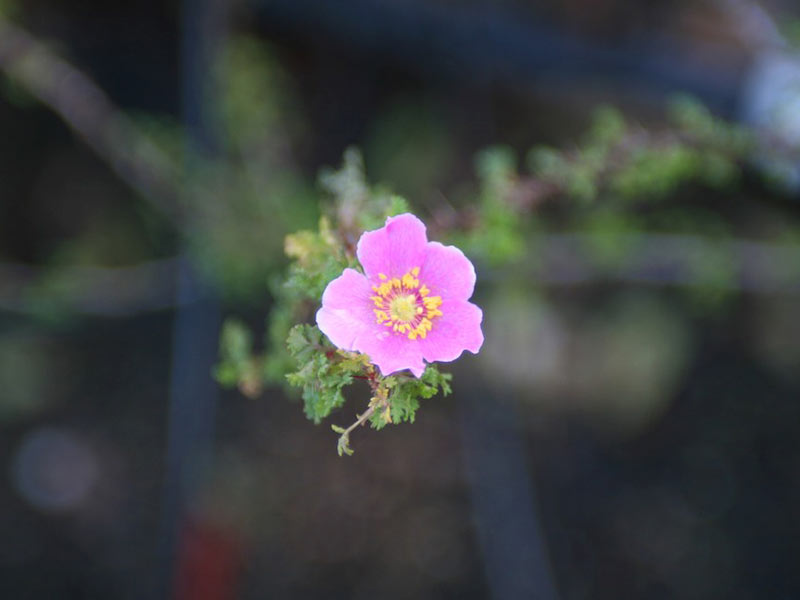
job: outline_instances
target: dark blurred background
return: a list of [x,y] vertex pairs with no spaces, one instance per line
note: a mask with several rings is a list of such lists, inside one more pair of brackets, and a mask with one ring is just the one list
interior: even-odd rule
[[[787,145],[800,141],[799,11],[793,2],[583,0],[527,2],[512,0],[272,0],[94,1],[3,0],[0,34],[0,186],[0,598],[24,599],[442,598],[687,599],[800,597],[800,271],[800,209],[791,159],[781,185],[768,185],[760,174],[767,150],[731,189],[681,185],[655,212],[690,205],[692,230],[782,248],[791,284],[779,288],[722,280],[721,288],[688,290],[671,278],[535,277],[520,262],[507,269],[480,266],[476,302],[485,309],[485,349],[453,365],[455,394],[425,402],[414,424],[354,434],[355,456],[338,458],[329,425],[313,426],[278,386],[254,400],[218,388],[211,376],[221,318],[236,313],[263,332],[271,279],[282,267],[282,236],[316,221],[321,196],[314,182],[321,167],[338,166],[348,145],[363,149],[368,178],[405,195],[423,217],[445,204],[468,206],[475,187],[474,155],[487,145],[506,144],[521,155],[539,143],[568,148],[588,128],[596,106],[609,103],[645,127],[661,125],[670,95],[690,92],[720,117],[758,127],[776,127]],[[729,267],[712,255],[703,263],[709,280]],[[180,150],[188,145],[198,150],[200,170]],[[15,59],[43,52],[45,58],[15,67]],[[361,409],[353,402],[335,422],[345,422]]]

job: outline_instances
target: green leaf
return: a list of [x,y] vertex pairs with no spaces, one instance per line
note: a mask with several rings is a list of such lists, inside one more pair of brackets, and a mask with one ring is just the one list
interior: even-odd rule
[[[421,378],[410,378],[394,379],[390,384],[391,391],[390,404],[391,419],[393,423],[408,422],[414,423],[416,413],[420,405],[420,399],[429,399],[441,392],[445,396],[451,392],[450,382],[453,375],[440,373],[436,367],[429,364]],[[372,425],[379,429],[387,423],[384,417],[376,412],[372,420]]]
[[227,318],[223,324],[220,340],[220,353],[224,360],[228,360],[235,363],[238,363],[249,360],[252,354],[252,334],[247,326],[237,319]]
[[301,363],[306,361],[313,353],[322,349],[322,334],[318,327],[307,324],[300,324],[292,327],[286,340],[287,347],[291,355]]
[[336,409],[344,405],[345,399],[341,389],[353,382],[353,375],[363,371],[368,363],[363,355],[339,352],[329,345],[318,328],[308,324],[300,324],[292,328],[287,339],[288,350],[296,362],[296,370],[286,375],[286,380],[290,385],[301,388],[301,395],[304,401],[304,410],[309,419],[318,423]]
[[246,388],[254,392],[260,390],[261,381],[255,366],[261,360],[253,355],[252,333],[246,325],[237,319],[228,318],[223,324],[220,336],[220,346],[219,350],[220,362],[213,368],[212,373],[216,380],[225,387],[241,386],[246,383]]

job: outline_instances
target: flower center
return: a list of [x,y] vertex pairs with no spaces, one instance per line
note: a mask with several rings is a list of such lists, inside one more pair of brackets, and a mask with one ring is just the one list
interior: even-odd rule
[[391,328],[393,332],[405,335],[410,339],[425,338],[428,331],[432,330],[435,319],[443,314],[439,309],[442,304],[441,296],[431,296],[429,288],[418,280],[419,267],[415,267],[399,278],[389,278],[383,273],[379,274],[380,284],[371,287],[376,294],[370,298],[375,305],[374,312],[377,322]]
[[400,295],[396,296],[390,301],[389,306],[391,319],[405,323],[412,321],[417,316],[417,301],[415,295]]

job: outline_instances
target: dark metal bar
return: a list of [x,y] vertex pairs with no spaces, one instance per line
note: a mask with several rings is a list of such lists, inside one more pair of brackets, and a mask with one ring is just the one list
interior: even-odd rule
[[523,437],[513,418],[514,404],[499,402],[488,389],[480,388],[465,394],[461,417],[462,444],[465,460],[467,478],[470,486],[477,537],[482,554],[487,582],[493,600],[511,600],[525,598],[540,600],[558,600],[558,595],[550,565],[546,542],[540,523],[535,489]]
[[[169,396],[165,477],[161,532],[157,554],[155,598],[172,598],[174,589],[176,560],[188,506],[201,481],[202,473],[213,455],[217,401],[217,388],[210,375],[212,366],[217,358],[218,336],[221,320],[218,302],[213,291],[203,284],[194,269],[189,258],[185,256],[179,261],[177,285],[177,303],[180,307],[176,312],[173,333],[172,367]],[[190,169],[192,152],[209,157],[216,153],[218,146],[214,114],[213,82],[210,76],[212,64],[224,39],[226,2],[222,0],[184,0],[182,41],[181,48],[183,120],[189,149],[186,166]]]

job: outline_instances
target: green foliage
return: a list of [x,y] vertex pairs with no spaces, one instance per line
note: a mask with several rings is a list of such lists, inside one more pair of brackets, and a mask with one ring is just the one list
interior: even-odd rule
[[[440,373],[436,367],[429,365],[419,379],[405,375],[380,376],[370,362],[366,355],[338,350],[331,346],[316,326],[301,323],[292,328],[286,341],[289,352],[296,362],[298,369],[286,375],[287,381],[293,386],[301,388],[307,418],[318,424],[335,409],[341,407],[346,401],[341,389],[353,382],[354,378],[360,378],[368,382],[373,392],[370,408],[362,417],[368,418],[374,429],[381,429],[389,423],[414,422],[420,399],[428,399],[440,392],[445,396],[451,392],[451,375]],[[340,446],[340,453],[349,451],[349,446],[345,443]],[[343,434],[346,430],[337,426],[333,429]]]
[[454,241],[470,255],[492,264],[502,264],[510,262],[522,256],[525,246],[524,235],[518,213],[509,201],[517,180],[516,160],[513,151],[506,147],[493,147],[483,151],[476,157],[476,169],[480,184],[476,221],[480,224],[463,235],[453,235]]
[[[280,303],[272,308],[266,320],[265,347],[270,350],[263,359],[263,376],[266,383],[283,383],[283,376],[293,368],[293,361],[286,347],[286,340],[291,329],[295,323],[292,307],[285,303]],[[279,298],[279,293],[274,295]]]
[[621,142],[624,138],[627,128],[626,122],[621,112],[610,106],[604,105],[597,108],[594,113],[587,139],[590,146],[597,148],[609,148]]
[[186,136],[180,125],[170,118],[150,115],[134,115],[133,123],[145,134],[142,138],[153,142],[150,146],[134,149],[137,154],[146,155],[149,163],[156,163],[178,184],[180,209],[187,219],[185,231],[189,249],[206,278],[213,282],[226,299],[255,304],[269,291],[270,280],[283,266],[283,238],[287,233],[313,224],[318,217],[313,191],[296,165],[291,140],[301,134],[304,126],[296,111],[286,77],[273,57],[270,47],[254,38],[237,35],[228,41],[215,67],[222,138],[221,148],[211,157],[186,144]]
[[221,109],[226,141],[230,148],[248,156],[259,156],[261,161],[266,163],[269,156],[283,162],[280,146],[284,144],[290,130],[303,130],[293,108],[295,102],[291,96],[289,81],[273,54],[269,46],[259,39],[241,35],[231,39],[226,46],[216,66],[216,78],[223,83],[221,91]]
[[292,369],[293,359],[286,350],[285,342],[293,325],[309,319],[318,306],[326,285],[348,267],[359,268],[355,256],[355,244],[362,231],[381,227],[386,217],[408,210],[407,202],[398,196],[371,189],[365,179],[363,161],[359,152],[354,149],[347,149],[341,170],[325,170],[320,177],[320,185],[329,198],[329,214],[319,218],[317,230],[307,229],[285,236],[284,251],[290,262],[284,275],[272,279],[271,290],[275,301],[268,320],[266,344],[268,351],[263,361],[263,374],[266,382],[277,383],[284,381],[284,374]]
[[[535,260],[534,244],[552,232],[578,235],[591,268],[612,277],[636,265],[637,249],[651,235],[683,233],[698,236],[714,232],[713,252],[689,253],[688,292],[697,305],[711,306],[723,301],[734,283],[735,271],[727,242],[731,234],[718,215],[695,207],[663,206],[664,200],[686,183],[717,189],[734,183],[752,142],[746,133],[713,117],[703,106],[682,97],[671,108],[669,124],[656,131],[625,119],[621,113],[605,106],[597,110],[587,134],[574,146],[565,150],[537,146],[527,154],[528,175],[518,173],[516,154],[508,147],[487,148],[476,157],[478,188],[473,205],[462,211],[454,210],[438,232],[454,241],[472,257],[497,266]],[[358,380],[369,386],[371,394],[367,407],[349,427],[331,425],[338,436],[337,453],[351,455],[350,436],[355,429],[369,422],[374,429],[415,420],[421,401],[451,391],[451,377],[430,364],[419,379],[403,373],[383,377],[365,355],[336,350],[311,322],[326,285],[346,268],[360,269],[354,253],[361,233],[382,226],[387,216],[409,210],[406,200],[367,183],[363,158],[355,148],[346,150],[340,169],[324,171],[318,180],[325,200],[316,229],[306,228],[286,236],[283,249],[290,262],[282,276],[274,276],[270,287],[274,300],[266,331],[266,353],[253,355],[252,336],[240,323],[225,324],[217,379],[251,394],[267,383],[285,383],[301,392],[306,416],[317,424],[346,403],[346,388]],[[679,235],[672,242],[681,243]]]
[[703,253],[698,253],[694,261],[690,265],[694,283],[687,291],[689,299],[694,302],[695,308],[705,312],[715,311],[731,297],[731,290],[734,286],[736,275],[736,266],[730,251],[724,241],[719,239],[716,243],[704,249]]
[[690,96],[678,95],[672,101],[669,106],[669,114],[671,123],[687,137],[687,143],[702,144],[720,151],[725,151],[727,155],[734,157],[741,156],[753,149],[754,141],[752,132],[743,127],[731,123],[715,117],[711,113],[702,103]]
[[389,423],[414,422],[420,399],[429,399],[440,393],[444,396],[449,395],[452,391],[450,383],[453,375],[440,372],[436,366],[428,365],[419,379],[405,376],[390,376],[385,379],[385,385],[389,393],[388,402],[388,407],[391,420],[387,419],[385,414],[374,412],[370,419],[372,426],[379,430]]
[[147,153],[149,162],[169,160],[163,171],[175,171],[174,179],[180,186],[180,210],[186,217],[185,233],[189,249],[206,278],[214,282],[225,298],[243,302],[257,303],[268,292],[270,279],[283,267],[282,240],[287,233],[312,224],[318,216],[310,187],[296,165],[289,140],[304,128],[297,116],[285,76],[272,56],[269,46],[253,38],[239,36],[229,39],[215,68],[219,104],[221,108],[220,132],[224,134],[221,147],[213,158],[185,144],[185,132],[172,120],[150,116],[137,116],[134,122],[154,143],[152,148],[135,149],[141,153]]
[[375,229],[382,226],[387,216],[392,216],[408,211],[409,207],[406,200],[381,188],[371,188],[366,180],[363,157],[360,151],[351,147],[345,151],[341,170],[323,170],[319,179],[320,185],[329,196],[336,212],[335,216],[347,242],[353,245],[362,231]]
[[702,105],[687,97],[679,97],[672,103],[670,113],[671,127],[660,132],[648,130],[626,121],[618,111],[604,106],[597,110],[588,134],[579,146],[569,151],[560,151],[545,147],[534,148],[528,155],[528,166],[534,175],[571,199],[584,204],[604,198],[636,202],[647,199],[661,199],[672,193],[682,183],[695,182],[714,187],[724,187],[737,179],[739,161],[748,152],[752,142],[749,135],[742,129],[715,118]]
[[286,341],[289,352],[299,366],[297,370],[286,375],[287,381],[293,386],[301,388],[306,416],[315,423],[319,423],[335,409],[343,405],[346,400],[341,389],[353,382],[353,377],[370,368],[367,356],[359,354],[337,351],[325,341],[324,337],[317,327],[301,323],[292,328]]
[[450,394],[450,374],[441,374],[435,366],[429,365],[419,379],[402,374],[385,377],[378,376],[374,370],[369,370],[366,378],[370,384],[373,394],[366,411],[350,426],[346,428],[332,424],[332,430],[340,435],[337,445],[338,455],[352,455],[353,451],[349,444],[349,437],[351,432],[368,421],[374,429],[379,430],[391,423],[414,422],[420,398],[428,399],[440,392],[444,395]]
[[716,118],[703,105],[689,97],[679,96],[670,104],[670,120],[676,130],[661,136],[651,136],[652,142],[629,153],[629,160],[610,179],[610,188],[621,197],[634,200],[643,197],[664,198],[685,182],[696,182],[711,187],[722,188],[736,181],[739,174],[738,161],[750,151],[752,140],[745,130]]
[[251,332],[245,324],[236,319],[228,318],[223,325],[220,336],[220,362],[215,366],[213,374],[217,381],[222,385],[227,387],[238,386],[244,394],[254,396],[261,392],[262,385],[259,361],[253,354],[253,337]]
[[252,352],[252,335],[249,329],[239,320],[229,318],[224,322],[220,337],[220,355],[222,362],[218,365],[216,374],[219,381],[224,384],[230,385],[238,382],[238,375],[250,359]]
[[346,268],[360,268],[355,256],[356,242],[363,231],[380,227],[388,216],[408,211],[406,200],[384,190],[371,188],[365,180],[363,161],[359,152],[351,148],[345,154],[342,169],[323,172],[320,185],[331,199],[330,208],[319,220],[316,230],[304,229],[285,236],[284,251],[290,261],[284,276],[274,278],[271,286],[274,303],[267,326],[265,355],[253,354],[252,333],[241,323],[231,320],[225,323],[221,338],[220,361],[215,374],[221,384],[229,387],[236,385],[247,395],[256,395],[265,384],[285,383],[300,390],[306,416],[315,423],[319,423],[346,402],[344,389],[358,379],[365,381],[371,388],[373,395],[367,410],[351,428],[333,427],[340,434],[338,454],[351,454],[349,435],[353,428],[368,420],[378,429],[389,423],[413,422],[420,399],[430,398],[439,391],[450,393],[449,377],[430,366],[420,379],[400,375],[381,377],[366,355],[338,350],[331,345],[316,326],[307,323],[318,307],[325,287]]
[[[387,216],[410,210],[406,200],[368,182],[361,153],[348,148],[340,169],[325,171],[318,180],[323,194],[322,211],[291,152],[303,130],[287,80],[269,46],[251,37],[232,37],[217,63],[214,105],[220,106],[221,147],[212,159],[186,144],[187,134],[171,119],[149,115],[120,119],[107,143],[126,148],[107,157],[113,164],[119,156],[134,157],[163,182],[166,213],[176,219],[197,264],[228,300],[259,302],[269,293],[273,300],[262,352],[246,324],[230,318],[222,327],[219,362],[213,373],[222,386],[237,386],[247,396],[257,396],[266,384],[282,383],[300,390],[307,416],[317,424],[345,403],[345,388],[359,378],[371,388],[369,406],[351,428],[337,427],[340,454],[350,454],[349,434],[368,420],[377,430],[390,423],[413,422],[421,400],[450,392],[450,377],[430,365],[419,379],[400,374],[382,378],[366,356],[334,349],[311,322],[326,285],[348,267],[359,269],[354,250],[362,232],[380,227]],[[535,147],[527,155],[527,173],[519,173],[516,154],[506,146],[486,149],[476,158],[477,190],[467,206],[446,207],[430,222],[438,233],[455,240],[473,257],[496,266],[535,261],[534,244],[548,237],[579,235],[592,270],[610,275],[635,262],[638,246],[648,235],[674,234],[671,242],[690,245],[703,237],[688,255],[688,292],[699,305],[717,306],[737,287],[736,247],[722,215],[703,215],[696,206],[671,208],[664,200],[693,185],[707,192],[735,184],[755,145],[753,133],[720,120],[698,102],[682,96],[671,104],[668,121],[656,127],[641,125],[611,107],[599,107],[585,136],[566,148]],[[399,110],[375,134],[372,157],[384,163],[384,176],[403,179],[414,191],[437,185],[452,164],[452,142],[433,112],[424,119],[417,106]],[[127,227],[113,228],[106,223],[52,254],[65,265],[131,264],[148,254],[163,255],[174,249],[173,221],[145,213],[135,235]],[[44,270],[18,294],[26,311],[58,322],[81,297],[79,280],[64,269]],[[29,82],[5,68],[0,93],[24,107],[35,97]],[[796,280],[798,265],[790,259],[772,270],[790,286]],[[796,149],[778,148],[775,170],[796,163]],[[137,232],[161,226],[150,238],[167,239],[164,247],[151,247]],[[20,2],[0,0],[0,20],[14,15]],[[70,125],[80,125],[61,112]]]
[[354,266],[354,261],[348,256],[345,247],[334,237],[329,220],[323,216],[319,222],[318,231],[303,230],[286,236],[284,246],[285,254],[292,259],[284,285],[292,298],[296,300],[304,298],[315,300],[320,298],[328,282],[340,275],[343,269],[349,266]]
[[597,267],[602,269],[606,268],[615,269],[625,260],[634,255],[634,247],[637,241],[638,228],[636,219],[628,213],[615,211],[599,207],[586,215],[580,226],[586,234],[587,255],[591,256],[594,263]]
[[262,187],[243,177],[234,164],[219,169],[207,168],[204,174],[196,179],[192,195],[194,223],[189,240],[190,249],[208,277],[220,287],[226,297],[242,301],[254,303],[267,292],[269,279],[281,266],[281,240],[285,233],[308,221],[312,211],[302,208],[312,204],[297,200],[279,209],[280,199],[290,197],[303,199],[307,192],[303,186],[289,176],[276,175],[274,180]]
[[527,163],[530,170],[537,177],[581,203],[586,204],[595,200],[600,192],[602,180],[619,148],[624,142],[629,127],[620,112],[610,107],[604,106],[597,109],[588,133],[580,146],[571,152],[563,152],[547,147],[535,147],[528,154]]

